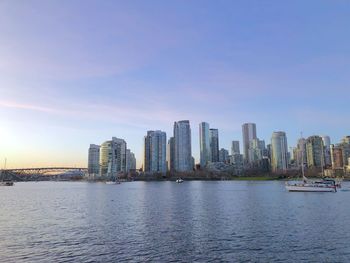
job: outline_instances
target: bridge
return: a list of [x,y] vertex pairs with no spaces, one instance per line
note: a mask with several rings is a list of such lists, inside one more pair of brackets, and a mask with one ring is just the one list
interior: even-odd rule
[[45,180],[60,179],[62,176],[67,175],[74,176],[74,174],[77,176],[87,174],[87,168],[83,167],[39,167],[37,168],[28,168],[8,169],[4,169],[0,170],[0,179],[7,179],[17,181],[28,181]]

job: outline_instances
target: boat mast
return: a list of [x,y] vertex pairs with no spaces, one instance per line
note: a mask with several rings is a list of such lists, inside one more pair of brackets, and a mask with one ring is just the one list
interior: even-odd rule
[[301,160],[302,159],[301,163],[302,175],[304,181],[306,182],[307,178],[305,177],[304,168],[304,144],[305,144],[303,140],[302,140],[303,138],[302,131],[301,134],[301,143],[302,141],[301,149],[301,158],[302,156]]
[[0,181],[3,181],[3,175],[2,177],[3,170],[6,170],[6,164],[7,160],[6,157],[4,161],[4,165],[3,169],[0,169]]

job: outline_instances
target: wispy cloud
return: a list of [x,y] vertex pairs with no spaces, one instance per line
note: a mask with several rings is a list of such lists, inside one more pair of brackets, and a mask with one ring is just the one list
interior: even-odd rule
[[17,109],[30,110],[43,112],[52,113],[57,113],[58,111],[54,109],[46,107],[36,105],[26,104],[10,101],[0,101],[0,107],[12,108]]

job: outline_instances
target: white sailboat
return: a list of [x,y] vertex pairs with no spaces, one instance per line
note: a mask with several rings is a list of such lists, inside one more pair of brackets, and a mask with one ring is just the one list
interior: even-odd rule
[[113,176],[110,181],[106,181],[105,184],[112,185],[120,184],[120,182],[118,178],[116,177],[118,176]]
[[[0,186],[13,186],[14,184],[15,183],[11,180],[5,180],[3,174],[3,170],[0,170]],[[7,161],[5,157],[4,171],[5,169],[6,171],[6,161]]]
[[[299,182],[286,182],[285,186],[288,191],[293,192],[337,192],[335,180],[329,180],[323,179],[319,181],[312,181],[308,179],[305,175],[304,170],[304,144],[302,144],[302,162],[301,160],[302,176],[303,180]],[[324,173],[323,166],[323,161],[322,164],[322,174]],[[322,162],[323,160],[323,155],[322,158]]]

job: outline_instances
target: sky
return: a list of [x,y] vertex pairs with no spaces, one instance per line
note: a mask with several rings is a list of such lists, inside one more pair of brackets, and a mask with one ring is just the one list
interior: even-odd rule
[[287,1],[178,0],[174,1],[153,0],[97,1],[64,1],[0,0],[0,167],[4,166],[5,157],[9,168],[48,166],[67,166],[86,167],[89,143],[100,144],[114,136],[125,139],[129,148],[136,154],[138,168],[142,165],[143,138],[148,130],[163,130],[171,138],[174,120],[190,120],[192,133],[192,153],[199,162],[199,123],[206,120],[212,128],[219,128],[219,147],[229,149],[232,140],[242,140],[242,123],[253,122],[257,124],[257,136],[269,143],[273,131],[286,131],[289,147],[294,146],[302,130],[305,137],[313,135],[330,135],[332,143],[338,143],[343,136],[350,134],[350,1],[295,0]]

